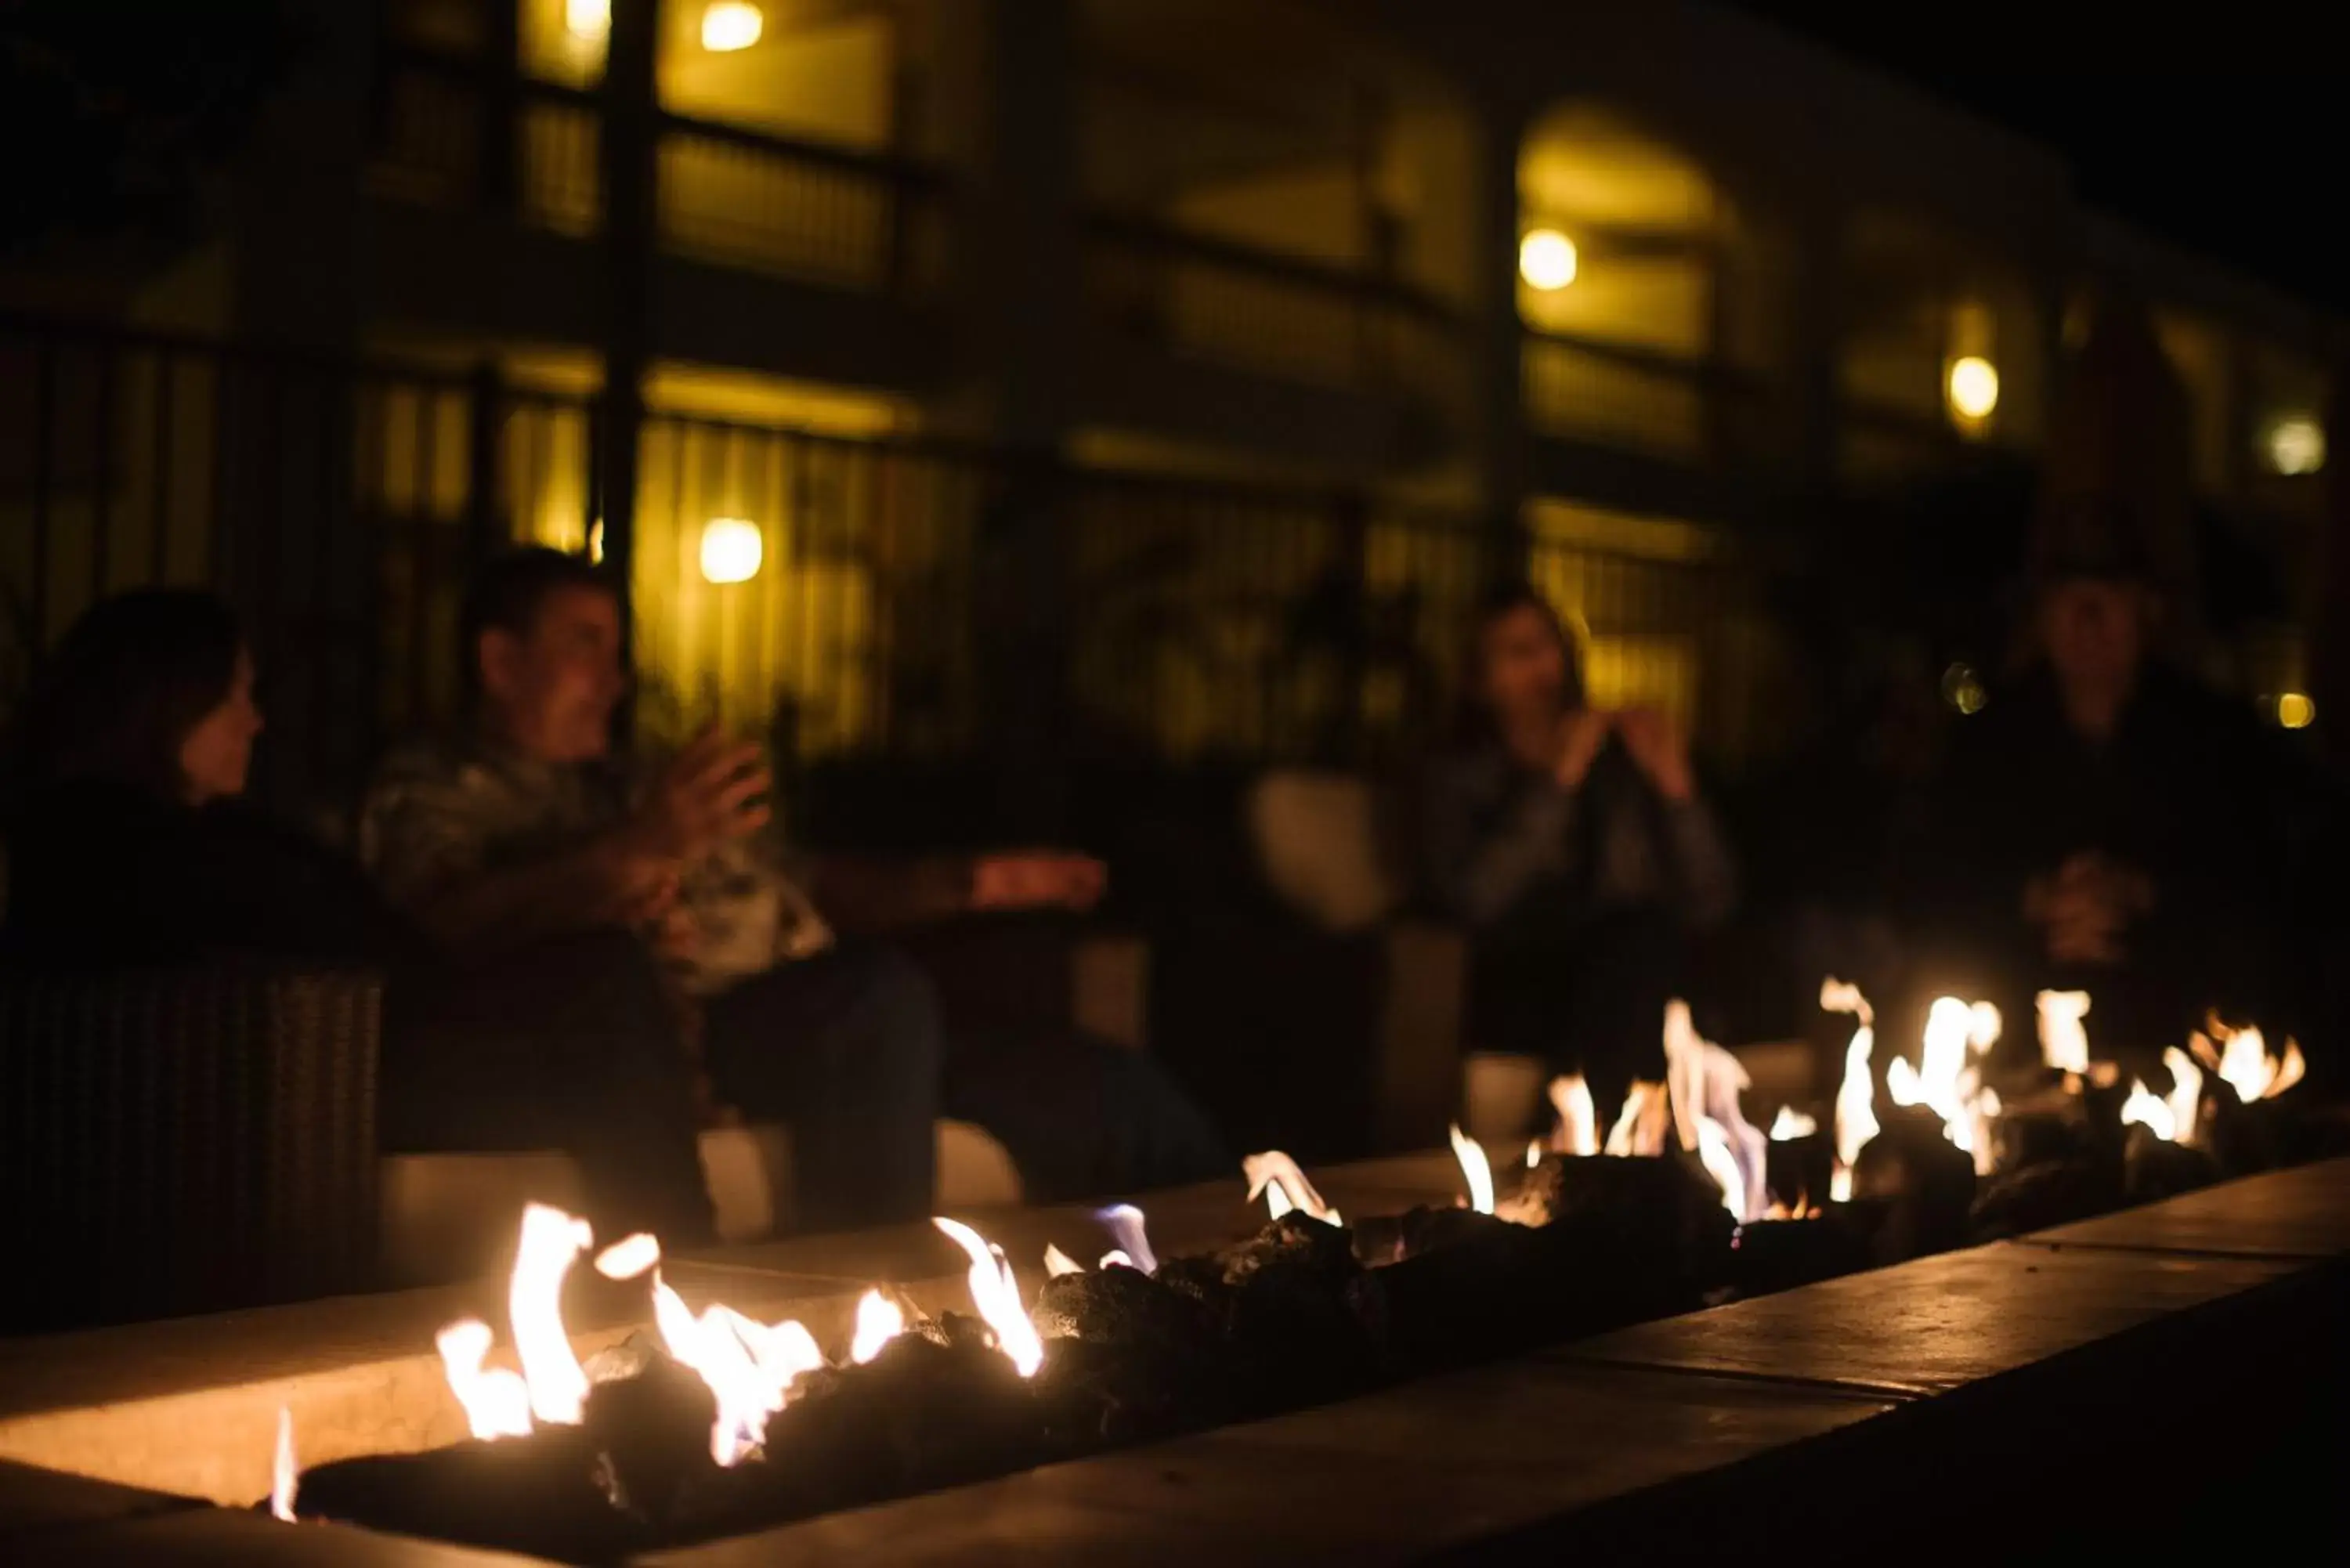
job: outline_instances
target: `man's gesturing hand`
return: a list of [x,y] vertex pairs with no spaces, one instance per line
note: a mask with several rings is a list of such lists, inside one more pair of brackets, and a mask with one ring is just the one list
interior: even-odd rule
[[772,776],[754,745],[729,738],[713,726],[703,730],[668,764],[639,808],[635,826],[648,849],[680,862],[696,860],[720,844],[753,833],[768,822],[771,811],[764,797],[772,788]]

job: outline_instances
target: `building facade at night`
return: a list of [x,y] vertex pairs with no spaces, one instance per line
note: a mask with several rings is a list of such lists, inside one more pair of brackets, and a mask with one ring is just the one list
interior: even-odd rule
[[[997,740],[1169,759],[1373,756],[1427,733],[1480,587],[1523,571],[1569,612],[1598,699],[1664,705],[1732,767],[1775,754],[1822,652],[1805,618],[1839,559],[1883,551],[1912,518],[2028,498],[2064,431],[2064,370],[2105,298],[2136,300],[2178,379],[2178,505],[2220,522],[2282,584],[2301,584],[2322,523],[2330,319],[2085,210],[2052,154],[1742,16],[1693,5],[1561,6],[1519,0],[384,0],[380,7],[325,5],[199,244],[146,269],[31,269],[0,280],[0,493],[18,665],[101,587],[211,576],[235,588],[276,647],[302,649],[280,697],[320,730],[316,780],[348,777],[383,731],[446,705],[448,630],[465,562],[509,535],[598,550],[629,574],[651,717],[767,725],[793,755],[942,756]],[[2311,605],[2288,589],[2236,618],[2224,670],[2251,696],[2295,691]],[[1990,652],[1962,620],[1921,657]]]

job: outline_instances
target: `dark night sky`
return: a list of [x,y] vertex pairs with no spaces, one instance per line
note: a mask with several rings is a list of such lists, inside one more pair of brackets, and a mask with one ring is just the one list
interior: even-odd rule
[[2350,59],[2321,7],[2205,0],[2181,7],[2045,1],[2035,7],[1981,5],[1811,5],[1750,0],[1737,7],[1914,82],[1944,99],[2055,148],[2071,161],[2083,197],[2198,253],[2210,255],[2303,296],[2350,310],[2350,130],[2342,99],[2350,85]]

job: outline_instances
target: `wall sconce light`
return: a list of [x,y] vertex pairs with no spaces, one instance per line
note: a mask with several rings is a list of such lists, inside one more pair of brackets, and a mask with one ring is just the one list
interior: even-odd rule
[[2285,691],[2275,699],[2275,715],[2277,723],[2287,730],[2298,730],[2309,727],[2314,722],[2316,708],[2314,700],[2303,692]]
[[610,25],[610,0],[565,0],[564,12],[565,28],[572,36],[586,42],[602,42],[608,35]]
[[1964,421],[1979,422],[1989,418],[1998,404],[2001,379],[1995,368],[1987,358],[1978,356],[1966,356],[1950,362],[1946,378],[1946,393],[1950,409]]
[[737,51],[756,45],[764,31],[764,17],[758,6],[744,0],[717,0],[706,7],[702,19],[701,38],[704,49],[713,53]]
[[1567,235],[1556,229],[1544,227],[1528,231],[1522,238],[1519,257],[1520,275],[1528,285],[1540,292],[1555,292],[1571,285],[1577,275],[1579,262],[1577,247]]
[[715,517],[709,520],[702,530],[700,549],[700,566],[705,580],[714,586],[747,582],[758,574],[764,559],[764,538],[756,524],[739,517]]
[[2281,475],[2302,476],[2318,472],[2325,461],[2325,431],[2315,417],[2303,412],[2277,417],[2267,429],[2263,443],[2265,458],[2274,472]]

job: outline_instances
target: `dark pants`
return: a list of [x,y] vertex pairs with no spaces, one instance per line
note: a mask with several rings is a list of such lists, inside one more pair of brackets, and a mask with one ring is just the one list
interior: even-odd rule
[[1661,1080],[1664,1069],[1661,1042],[1663,1007],[1673,996],[1686,996],[1690,978],[1690,940],[1678,923],[1661,912],[1627,910],[1600,913],[1574,922],[1514,921],[1477,936],[1471,950],[1471,1037],[1476,1048],[1537,1056],[1560,1072],[1583,1072],[1590,1085],[1605,1133],[1633,1078]]
[[382,1067],[380,1134],[389,1151],[562,1148],[579,1165],[588,1216],[607,1239],[648,1229],[674,1247],[707,1241],[712,1221],[695,1137],[698,1115],[673,1009],[660,971],[637,937],[614,931],[549,941],[452,972],[408,978],[394,985]]
[[933,1124],[940,1111],[944,1045],[937,1002],[929,980],[899,953],[886,947],[848,944],[811,958],[777,966],[734,987],[708,1003],[704,1054],[718,1096],[754,1119],[791,1123],[797,1208],[802,1228],[823,1231],[905,1220],[929,1214],[933,1194]]
[[[1230,1165],[1202,1117],[1145,1056],[1077,1037],[995,1038],[948,1055],[930,980],[894,949],[853,944],[756,975],[708,1004],[703,1054],[718,1096],[754,1119],[791,1123],[800,1224],[820,1231],[904,1220],[929,1213],[933,1193],[933,1123],[941,1109],[983,1125],[1007,1146],[1034,1199],[1123,1192],[1224,1174]],[[397,1149],[564,1148],[580,1166],[588,1216],[601,1236],[650,1229],[674,1247],[708,1239],[712,1214],[699,1159],[691,1071],[657,965],[636,938],[617,932],[551,942],[407,988],[397,1008],[384,1066],[385,1147]]]

